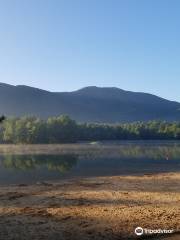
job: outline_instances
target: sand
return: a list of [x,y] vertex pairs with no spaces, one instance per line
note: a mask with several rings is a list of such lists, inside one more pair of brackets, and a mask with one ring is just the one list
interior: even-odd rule
[[[165,173],[165,174],[134,176],[120,176],[77,179],[55,182],[43,182],[32,185],[23,185],[0,186],[0,240],[44,240],[48,239],[55,240],[87,240],[92,239],[96,240],[133,239],[138,239],[133,230],[138,226],[150,229],[173,229],[176,234],[167,235],[149,236],[153,239],[164,239],[171,240],[180,239],[179,230],[180,232],[180,173]],[[147,238],[146,234],[139,238]]]

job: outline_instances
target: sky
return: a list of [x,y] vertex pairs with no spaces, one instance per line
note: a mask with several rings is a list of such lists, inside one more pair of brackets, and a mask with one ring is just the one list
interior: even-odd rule
[[176,0],[60,0],[0,0],[0,82],[3,82],[15,85],[27,85],[53,91],[71,91],[87,86],[97,86],[104,87],[113,86],[132,91],[148,92],[173,100],[180,101],[180,33],[179,29],[180,25],[180,1]]

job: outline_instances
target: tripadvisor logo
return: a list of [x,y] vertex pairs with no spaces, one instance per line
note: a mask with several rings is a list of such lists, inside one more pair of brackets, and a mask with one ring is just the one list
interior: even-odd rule
[[139,227],[138,226],[135,230],[135,234],[139,236],[143,234],[143,228]]
[[135,229],[135,234],[139,236],[143,234],[166,234],[164,233],[169,234],[174,232],[174,230],[172,229],[149,229],[145,228],[143,229],[142,227],[138,227],[136,228]]

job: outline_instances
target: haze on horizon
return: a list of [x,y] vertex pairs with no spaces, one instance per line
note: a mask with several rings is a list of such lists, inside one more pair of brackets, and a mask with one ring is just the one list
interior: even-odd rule
[[179,65],[180,59],[180,49],[179,45],[180,39],[179,27],[180,17],[179,12],[180,6],[180,2],[176,0],[172,2],[165,0],[154,1],[112,0],[93,0],[89,1],[77,0],[52,0],[34,0],[28,1],[9,0],[0,2],[0,82],[16,85],[26,85],[57,92],[70,91],[76,90],[86,86],[117,87],[126,90],[151,93],[167,99],[180,101],[179,91],[180,87],[180,69]]

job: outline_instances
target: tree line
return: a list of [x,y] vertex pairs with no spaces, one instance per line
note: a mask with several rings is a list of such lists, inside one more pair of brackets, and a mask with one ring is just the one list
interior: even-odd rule
[[28,117],[14,118],[2,119],[0,127],[0,143],[22,143],[26,144],[43,143],[72,143],[80,141],[89,141],[112,140],[161,140],[165,139],[180,140],[180,122],[151,121],[147,122],[140,122],[121,124],[123,123],[111,124],[85,123],[78,123],[67,116],[62,115],[64,116],[52,117],[45,120],[35,117]]

